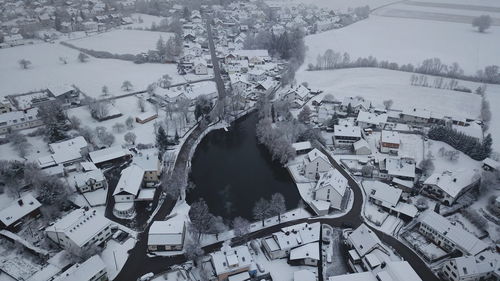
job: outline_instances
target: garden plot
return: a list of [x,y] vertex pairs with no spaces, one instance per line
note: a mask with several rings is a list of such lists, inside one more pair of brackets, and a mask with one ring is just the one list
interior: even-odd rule
[[[410,85],[410,81],[411,73],[402,72],[371,68],[355,68],[353,69],[347,69],[324,71],[305,71],[297,74],[297,80],[299,83],[304,82],[308,82],[310,88],[323,90],[323,93],[315,97],[308,102],[310,107],[313,100],[321,100],[325,94],[332,94],[336,99],[341,101],[345,97],[350,97],[361,96],[371,101],[373,105],[381,107],[384,100],[392,99],[394,103],[392,108],[399,110],[418,108],[424,108],[428,110],[441,113],[445,115],[466,118],[477,119],[480,113],[481,99],[479,95],[448,90],[413,86]],[[464,82],[460,81],[459,84],[475,89],[479,84]]]
[[[102,94],[102,86],[107,85],[110,94],[119,95],[127,93],[120,88],[124,80],[128,80],[134,85],[133,90],[145,90],[148,85],[159,80],[163,74],[168,74],[173,78],[172,83],[185,82],[184,78],[178,75],[176,66],[169,64],[136,64],[126,61],[111,59],[102,59],[90,58],[85,64],[77,61],[78,51],[58,44],[42,43],[40,44],[28,45],[11,48],[0,49],[0,85],[2,85],[2,96],[18,93],[24,93],[34,90],[63,85],[75,85],[83,91],[88,96],[97,97]],[[24,58],[33,62],[29,69],[22,70],[17,61]],[[66,57],[68,64],[62,64],[59,57]]]
[[479,33],[469,24],[446,22],[442,22],[371,15],[369,18],[343,28],[312,35],[306,37],[305,42],[308,47],[304,69],[310,63],[316,64],[316,59],[319,54],[323,55],[326,50],[331,49],[337,52],[349,52],[351,60],[361,57],[373,56],[379,60],[386,60],[402,64],[410,63],[417,65],[427,58],[440,58],[443,63],[450,64],[456,62],[463,68],[466,74],[475,74],[477,70],[482,69],[486,66],[494,64],[500,65],[500,56],[497,55],[500,48],[500,26],[493,26],[485,33]]
[[147,31],[135,30],[115,30],[103,33],[84,38],[68,41],[67,42],[77,47],[99,51],[105,51],[114,54],[132,54],[134,55],[156,49],[156,44],[160,37],[165,41],[172,35],[171,33]]

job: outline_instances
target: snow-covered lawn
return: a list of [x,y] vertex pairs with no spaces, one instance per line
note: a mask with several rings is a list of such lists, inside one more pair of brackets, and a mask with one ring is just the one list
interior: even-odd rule
[[132,54],[134,55],[156,49],[156,44],[159,38],[162,38],[165,42],[171,35],[170,33],[135,30],[115,30],[79,39],[67,41],[69,43],[78,47],[98,51],[106,51],[115,54]]
[[[22,93],[38,89],[42,89],[53,86],[68,85],[76,85],[87,95],[96,97],[102,94],[101,90],[104,85],[108,87],[110,94],[118,95],[126,93],[121,88],[123,81],[128,80],[133,84],[135,90],[145,90],[148,85],[160,79],[162,75],[169,74],[173,79],[172,83],[184,82],[184,78],[178,75],[176,66],[171,64],[135,64],[131,62],[119,60],[90,58],[87,63],[80,63],[77,59],[79,52],[75,50],[56,43],[43,43],[39,44],[28,45],[11,48],[0,49],[0,83],[2,90],[1,96],[18,93]],[[18,61],[23,58],[32,61],[31,67],[26,70],[20,68]],[[59,59],[61,57],[67,58],[68,64],[62,64]]]
[[[46,143],[40,135],[36,137],[27,137],[27,142],[31,145],[28,149],[28,153],[26,159],[30,162],[37,160],[40,157],[47,156],[51,154]],[[10,143],[0,145],[0,150],[1,160],[12,160],[25,161],[18,154]],[[32,130],[21,131],[22,134],[25,134]]]
[[[345,97],[354,96],[361,96],[371,101],[373,105],[382,107],[382,101],[392,99],[394,103],[392,108],[399,110],[417,108],[421,108],[447,115],[460,117],[477,119],[480,113],[481,99],[479,95],[448,90],[422,87],[410,85],[411,73],[372,68],[354,68],[352,69],[345,69],[321,71],[306,71],[297,73],[297,80],[299,83],[304,82],[308,82],[310,88],[323,90],[325,92],[309,100],[309,105],[315,100],[321,100],[325,94],[331,94],[337,99],[341,101]],[[479,84],[463,82],[460,80],[459,85],[467,86],[475,89]],[[429,81],[433,81],[432,76]]]
[[447,170],[454,171],[468,171],[477,170],[478,174],[481,170],[482,162],[471,159],[470,157],[459,151],[459,155],[456,161],[452,161],[448,160],[447,158],[442,156],[439,152],[440,149],[443,148],[447,151],[456,150],[444,142],[429,140],[424,143],[425,149],[424,154],[426,158],[429,153],[431,153],[434,166],[434,172],[439,173]]
[[437,57],[447,64],[458,62],[467,74],[475,74],[477,70],[493,64],[500,65],[500,56],[496,55],[500,47],[500,27],[496,26],[491,27],[486,33],[479,33],[469,24],[388,17],[383,17],[372,15],[367,19],[360,21],[347,27],[305,37],[308,48],[304,68],[310,63],[315,64],[318,54],[323,54],[328,48],[338,52],[348,52],[352,58],[373,56],[380,60],[388,60],[401,64],[412,63],[416,65],[425,59]]

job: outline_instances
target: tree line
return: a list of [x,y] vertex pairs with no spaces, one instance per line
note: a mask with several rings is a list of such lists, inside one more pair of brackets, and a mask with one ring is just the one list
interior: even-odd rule
[[416,66],[410,63],[399,65],[398,63],[385,60],[378,61],[374,56],[360,57],[354,60],[350,56],[347,52],[342,53],[327,49],[323,55],[319,54],[316,60],[316,64],[308,63],[308,71],[326,70],[346,68],[372,67],[409,72],[445,77],[477,82],[500,84],[500,67],[496,65],[490,65],[479,71],[474,75],[466,75],[458,63],[455,62],[450,65],[444,63],[438,58],[434,58],[426,59]]
[[428,133],[428,137],[433,140],[442,141],[448,144],[454,148],[458,150],[471,157],[472,159],[480,161],[490,156],[492,149],[492,138],[490,133],[484,138],[482,142],[477,138],[467,135],[449,126],[434,126],[430,128]]

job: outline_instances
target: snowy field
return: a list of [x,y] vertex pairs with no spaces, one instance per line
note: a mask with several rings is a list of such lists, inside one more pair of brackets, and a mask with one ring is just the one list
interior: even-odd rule
[[[355,96],[362,96],[370,101],[376,106],[381,106],[384,100],[392,99],[394,102],[392,109],[410,109],[416,107],[449,115],[461,117],[478,118],[480,111],[481,99],[479,95],[448,90],[420,87],[410,85],[410,73],[380,69],[370,68],[356,68],[354,69],[347,69],[324,71],[305,71],[297,74],[297,82],[308,82],[310,88],[323,90],[325,92],[313,98],[309,103],[313,100],[321,100],[325,94],[331,93],[336,99],[341,101],[344,97]],[[462,81],[458,84],[468,86],[473,85],[473,83],[466,83]]]
[[447,65],[457,61],[467,74],[475,74],[477,70],[492,64],[500,64],[500,57],[498,53],[500,46],[500,27],[496,26],[492,27],[485,33],[479,33],[469,24],[465,24],[450,22],[439,22],[427,20],[409,19],[393,17],[383,17],[372,15],[367,19],[360,21],[347,27],[305,37],[308,48],[304,68],[310,63],[315,64],[317,56],[324,53],[328,48],[338,52],[348,52],[352,58],[373,56],[380,60],[388,60],[401,64],[412,63],[416,65],[429,58],[438,57]]
[[[177,69],[175,65],[165,64],[135,64],[131,62],[119,60],[90,58],[87,63],[80,63],[77,59],[79,52],[56,43],[40,43],[42,44],[29,45],[12,48],[0,49],[0,85],[2,85],[2,96],[17,93],[22,93],[38,89],[67,84],[76,86],[89,96],[97,97],[102,94],[101,90],[104,85],[108,87],[110,94],[117,95],[127,93],[121,90],[122,81],[129,80],[133,85],[135,90],[145,90],[150,83],[155,82],[165,74],[169,74],[173,79],[172,83],[184,82],[183,78],[177,74]],[[18,61],[23,58],[32,61],[31,67],[26,70],[20,68]],[[59,57],[64,57],[68,60],[67,64],[61,64]]]
[[69,43],[77,47],[99,51],[105,51],[114,54],[132,54],[134,55],[156,49],[156,44],[160,37],[165,41],[171,36],[171,33],[147,31],[135,30],[115,30],[79,39],[67,41]]

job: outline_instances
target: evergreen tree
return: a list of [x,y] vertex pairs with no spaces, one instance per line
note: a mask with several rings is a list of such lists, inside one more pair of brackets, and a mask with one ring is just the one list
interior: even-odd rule
[[161,153],[165,152],[167,150],[168,146],[168,137],[163,127],[164,126],[160,126],[156,134],[156,144]]

